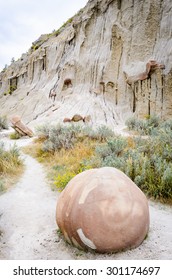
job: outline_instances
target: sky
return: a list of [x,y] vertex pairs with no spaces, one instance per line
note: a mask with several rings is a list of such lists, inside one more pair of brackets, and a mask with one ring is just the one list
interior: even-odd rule
[[65,22],[71,17],[76,14],[79,10],[85,6],[88,0],[0,0],[0,71],[4,68],[6,64],[9,66],[13,57],[16,60],[21,57],[22,53],[26,53],[34,41],[39,38],[40,34],[51,33],[55,29],[57,29]]

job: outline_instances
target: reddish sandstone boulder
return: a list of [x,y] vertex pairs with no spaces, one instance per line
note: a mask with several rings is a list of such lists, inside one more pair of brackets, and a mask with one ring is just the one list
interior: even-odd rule
[[112,167],[105,167],[103,168],[87,170],[74,177],[68,184],[65,189],[61,194],[57,204],[56,217],[57,223],[68,242],[80,248],[87,249],[92,249],[98,252],[114,252],[139,246],[142,242],[147,234],[149,229],[149,211],[147,199],[140,189],[122,172]]
[[64,118],[63,121],[64,123],[68,122],[71,122],[71,119],[69,118]]
[[72,122],[77,122],[82,120],[83,122],[83,117],[81,115],[77,114],[75,114],[71,119]]
[[22,122],[20,117],[18,116],[13,116],[11,119],[12,126],[16,131],[18,133],[22,136],[27,136],[32,137],[33,135],[33,131],[29,128]]

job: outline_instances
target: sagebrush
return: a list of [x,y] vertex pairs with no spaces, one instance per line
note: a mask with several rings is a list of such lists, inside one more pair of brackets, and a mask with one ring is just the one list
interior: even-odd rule
[[160,128],[161,124],[161,121],[159,117],[155,115],[149,116],[151,115],[149,115],[144,118],[146,119],[137,119],[136,117],[132,117],[127,120],[126,123],[126,124],[130,131],[131,130],[137,131],[142,135],[151,135],[155,129]]
[[5,116],[0,116],[0,131],[3,129],[8,129],[8,124],[7,117]]
[[[104,126],[94,129],[88,126],[68,125],[67,126],[58,124],[53,126],[50,125],[39,128],[38,134],[41,141],[38,148],[36,148],[36,155],[42,162],[49,163],[51,167],[51,176],[56,187],[60,190],[64,189],[67,183],[77,174],[87,169],[108,166],[114,167],[119,169],[132,179],[140,188],[144,192],[150,197],[164,201],[172,201],[172,125],[172,120],[164,122],[155,117],[147,117],[144,121],[146,125],[143,133],[143,129],[144,125],[138,125],[141,130],[141,134],[150,134],[146,138],[141,136],[129,137],[116,136],[110,129]],[[130,122],[132,128],[135,127],[135,121]]]

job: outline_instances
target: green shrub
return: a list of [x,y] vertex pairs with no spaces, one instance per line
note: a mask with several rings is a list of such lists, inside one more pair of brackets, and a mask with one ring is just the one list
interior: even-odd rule
[[165,198],[172,198],[172,164],[170,164],[165,170],[163,175],[162,178],[162,183],[163,187],[161,191],[161,195]]
[[112,130],[107,127],[103,125],[97,128],[97,140],[103,141],[102,142],[107,140],[109,138],[114,136],[114,134]]
[[142,135],[151,135],[154,130],[154,134],[157,128],[158,129],[160,127],[161,123],[159,117],[154,115],[150,116],[149,115],[145,118],[147,119],[141,120],[134,117],[129,118],[126,122],[126,124],[129,130],[133,130],[137,131]]
[[43,124],[45,125],[39,126],[36,128],[36,132],[39,138],[41,138],[45,140],[43,146],[43,151],[47,151],[54,152],[54,151],[62,149],[62,148],[67,149],[71,149],[77,141],[82,141],[86,138],[88,138],[91,140],[96,140],[102,142],[106,141],[109,137],[114,135],[114,133],[108,128],[104,126],[99,127],[95,130],[89,127],[82,128],[81,126],[77,125],[67,125],[69,126],[59,124],[53,125],[47,124]]
[[35,128],[35,131],[38,137],[43,139],[47,139],[49,137],[50,125],[49,123],[45,123],[41,125],[40,125]]
[[131,118],[126,121],[126,125],[128,126],[129,130],[132,130],[137,131],[142,135],[146,135],[148,133],[148,129],[149,129],[147,120],[141,120],[137,119],[134,117]]
[[100,125],[102,126],[96,128],[96,129],[91,128],[93,127],[87,126],[86,127],[82,129],[82,132],[84,136],[90,138],[88,139],[96,140],[102,142],[106,141],[109,138],[114,136],[114,132],[110,129],[107,127],[103,125]]
[[109,148],[107,144],[101,144],[103,145],[98,145],[95,150],[96,155],[98,155],[103,161],[107,156],[111,155],[111,151],[110,146]]
[[125,159],[121,157],[119,157],[112,155],[110,155],[106,157],[101,163],[101,167],[105,167],[106,166],[111,167],[115,167],[115,168],[119,169],[124,172],[125,170],[124,171],[125,163]]
[[59,191],[62,191],[66,186],[71,179],[77,175],[73,172],[69,171],[66,172],[61,174],[56,175],[58,176],[54,178],[54,183],[56,187]]
[[21,135],[19,133],[15,132],[14,132],[10,134],[9,137],[11,140],[16,140],[21,138]]
[[96,157],[95,155],[93,156],[89,159],[82,159],[81,163],[84,167],[85,165],[85,169],[97,168],[102,167],[102,159],[101,161],[100,157]]
[[7,118],[6,116],[0,116],[0,131],[3,129],[8,129],[8,125]]
[[5,189],[4,183],[2,179],[0,177],[0,193],[4,191]]
[[169,132],[167,131],[172,131],[172,119],[169,119],[165,121],[161,124],[161,128],[166,131]]
[[120,137],[113,138],[109,138],[111,139],[107,140],[107,145],[111,150],[111,152],[118,156],[124,151],[127,146],[127,140],[125,138],[118,136]]
[[16,145],[15,145],[9,149],[11,150],[6,151],[5,148],[4,143],[2,142],[0,142],[0,175],[10,173],[14,174],[13,173],[22,163],[21,158],[20,160],[20,155],[19,150]]
[[61,29],[65,27],[73,21],[74,17],[69,18],[64,24],[63,22],[63,25],[59,28]]
[[[32,43],[31,50],[33,51],[37,50],[40,46],[41,45],[33,44]],[[42,43],[43,45],[43,42]]]
[[89,160],[85,163],[88,165],[90,164],[95,167],[111,166],[119,169],[132,179],[141,189],[144,192],[149,196],[159,200],[168,199],[172,199],[172,188],[171,171],[172,148],[170,143],[172,143],[172,136],[164,132],[155,137],[151,137],[146,139],[143,139],[139,137],[133,139],[134,143],[133,147],[128,146],[126,139],[121,137],[111,138],[107,140],[107,143],[102,144],[98,144],[96,147],[94,156]]
[[83,128],[83,137],[88,137],[90,139],[94,140],[98,140],[100,137],[99,138],[98,134],[97,130],[96,130],[89,126],[85,126],[87,127]]
[[160,126],[161,122],[159,117],[155,115],[150,115],[152,116],[148,116],[147,120],[149,127],[156,128]]
[[10,86],[9,90],[9,94],[12,94],[14,90],[15,91],[17,88],[17,86],[15,85],[11,86]]
[[137,119],[134,117],[132,117],[128,119],[125,123],[127,126],[129,130],[136,130],[137,124]]
[[82,172],[91,168],[93,167],[91,166],[86,164],[85,165],[83,160],[83,162],[81,161],[78,165],[78,166],[77,170],[73,171],[70,170],[70,167],[60,166],[59,165],[55,167],[55,170],[58,171],[58,175],[54,177],[54,184],[58,190],[58,191],[62,191],[66,186],[70,180],[78,174]]
[[16,145],[15,145],[8,150],[5,149],[5,146],[3,142],[0,142],[0,192],[2,192],[4,191],[10,186],[14,183],[14,179],[21,174],[21,172],[23,169],[23,162],[20,158],[20,154],[18,149]]
[[74,127],[70,126],[72,127],[63,126],[59,124],[58,125],[52,126],[50,127],[48,139],[45,142],[43,148],[44,151],[54,151],[59,150],[63,148],[65,149],[69,149],[73,147],[75,142],[76,142],[77,136],[77,132]]
[[17,86],[13,85],[14,86],[10,86],[7,91],[3,93],[5,95],[3,96],[11,95],[17,88]]
[[125,138],[119,137],[115,137],[117,138],[111,138],[107,140],[107,143],[100,145],[97,146],[95,150],[96,155],[97,155],[103,159],[103,160],[108,156],[115,156],[115,157],[120,155],[124,150],[127,146],[127,140]]

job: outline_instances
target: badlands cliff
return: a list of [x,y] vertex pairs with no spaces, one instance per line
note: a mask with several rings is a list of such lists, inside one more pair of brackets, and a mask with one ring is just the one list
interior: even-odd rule
[[[57,121],[61,121],[65,118],[72,118],[73,114],[91,115],[91,121],[96,124],[106,124],[112,128],[122,123],[134,113],[137,117],[142,118],[146,115],[153,114],[159,115],[163,120],[172,117],[172,0],[166,0],[89,0],[85,8],[83,9],[61,29],[51,34],[43,35],[32,44],[32,48],[17,61],[12,63],[8,68],[0,73],[0,114],[7,114],[9,117],[16,114],[21,116],[24,121],[29,122],[38,121],[46,119]],[[154,65],[148,69],[148,65]]]

